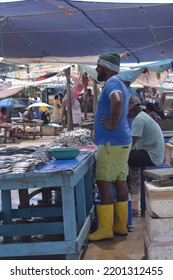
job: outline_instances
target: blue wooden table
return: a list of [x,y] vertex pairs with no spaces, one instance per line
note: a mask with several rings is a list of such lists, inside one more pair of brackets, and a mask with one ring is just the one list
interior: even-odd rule
[[[21,174],[0,174],[1,203],[0,220],[0,235],[3,239],[0,243],[0,258],[8,257],[33,256],[54,255],[65,255],[65,259],[78,259],[82,247],[85,241],[94,216],[93,195],[93,167],[95,155],[93,151],[88,153],[80,153],[78,157],[74,160],[63,160],[65,161],[52,160],[46,165],[38,168],[32,172]],[[19,207],[13,208],[12,190],[31,190],[40,188],[45,189],[55,188],[53,187],[61,187],[62,202],[61,206],[55,204],[50,206],[29,205],[25,208]],[[39,241],[29,242],[24,241],[14,242],[16,236],[36,236],[43,235],[48,236],[54,235],[61,236],[60,240],[47,240],[43,242]]]

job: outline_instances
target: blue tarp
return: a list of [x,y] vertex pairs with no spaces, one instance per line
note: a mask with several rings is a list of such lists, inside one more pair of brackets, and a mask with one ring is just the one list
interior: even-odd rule
[[132,62],[136,63],[150,61],[159,61],[163,59],[172,58],[173,32],[173,4],[169,3],[160,4],[158,3],[150,3],[146,4],[142,3],[137,4],[131,3],[110,3],[107,1],[101,3],[97,2],[90,2],[63,0],[32,0],[26,1],[0,3],[0,42],[1,46],[0,51],[0,56],[9,61],[19,61],[20,58],[30,63],[34,62],[38,63],[42,62],[71,62],[76,63],[85,58],[89,64],[92,56],[94,61],[102,53],[108,51],[114,51],[122,54],[122,62],[128,63]]
[[88,153],[80,153],[75,159],[61,160],[51,160],[45,165],[37,167],[33,172],[36,173],[43,173],[52,172],[69,171],[73,171],[88,155]]

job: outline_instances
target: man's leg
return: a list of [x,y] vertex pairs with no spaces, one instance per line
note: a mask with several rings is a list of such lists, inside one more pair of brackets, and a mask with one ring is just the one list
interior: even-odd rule
[[114,223],[113,230],[115,234],[126,236],[128,233],[127,225],[128,221],[128,187],[126,181],[124,181],[116,180],[115,182],[116,194],[117,200],[118,201],[114,202]]
[[154,164],[151,160],[147,152],[148,151],[142,150],[131,150],[130,152],[128,161],[129,167],[139,167],[150,166],[154,166]]
[[113,200],[112,183],[107,182],[103,181],[97,181],[97,185],[100,195],[100,205],[97,205],[96,207],[98,219],[98,227],[96,231],[88,235],[88,240],[92,241],[96,241],[113,238],[113,229],[114,211]]

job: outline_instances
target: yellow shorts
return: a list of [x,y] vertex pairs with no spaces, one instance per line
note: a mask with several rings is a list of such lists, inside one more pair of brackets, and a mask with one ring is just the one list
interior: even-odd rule
[[96,159],[96,171],[95,176],[96,174],[96,180],[99,180],[109,182],[113,182],[117,179],[121,181],[125,181],[127,177],[129,169],[128,166],[128,161],[129,153],[131,148],[131,144],[127,145],[117,146],[111,146],[109,142],[108,142],[104,145],[99,145],[97,150]]

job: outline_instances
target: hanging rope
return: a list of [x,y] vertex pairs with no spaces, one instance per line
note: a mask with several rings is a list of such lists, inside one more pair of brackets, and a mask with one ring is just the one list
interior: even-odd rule
[[76,9],[82,13],[96,28],[100,30],[110,38],[117,43],[126,50],[126,52],[131,54],[137,61],[138,63],[140,62],[139,59],[132,51],[125,47],[125,45],[123,45],[120,41],[116,39],[111,35],[104,29],[96,24],[86,13],[84,10],[80,9],[73,4],[67,0],[64,0],[64,2],[65,2],[72,7]]

